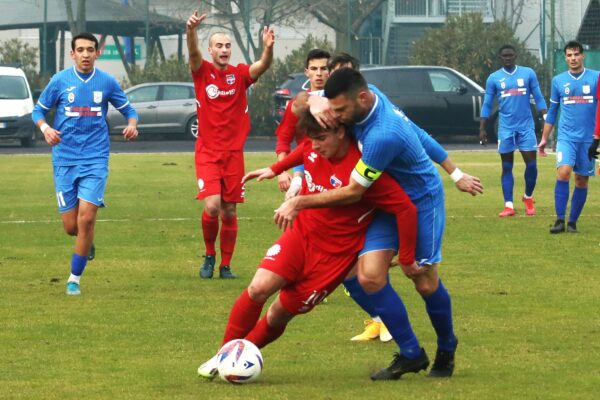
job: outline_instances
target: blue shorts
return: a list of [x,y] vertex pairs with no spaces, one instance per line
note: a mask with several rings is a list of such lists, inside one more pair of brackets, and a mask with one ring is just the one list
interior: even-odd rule
[[54,166],[54,179],[56,195],[58,203],[59,212],[63,213],[72,209],[78,205],[80,199],[88,202],[100,207],[104,207],[104,195],[108,174],[108,165],[105,163],[93,164],[66,166]]
[[590,160],[588,154],[588,149],[592,142],[575,142],[563,140],[559,140],[556,147],[557,167],[565,165],[571,166],[576,174],[582,176],[595,176],[594,159]]
[[537,151],[537,141],[534,129],[523,132],[513,131],[502,131],[498,132],[498,152],[501,154],[513,152],[517,150],[522,151]]
[[[418,209],[418,219],[417,238],[415,258],[419,265],[431,265],[441,262],[442,258],[441,252],[442,248],[442,242],[445,225],[445,210],[443,200],[432,207],[424,210]],[[399,245],[397,226],[395,218],[393,215],[382,212],[377,212],[373,220],[367,230],[364,247],[360,252],[359,256],[372,251],[389,250],[398,251]]]

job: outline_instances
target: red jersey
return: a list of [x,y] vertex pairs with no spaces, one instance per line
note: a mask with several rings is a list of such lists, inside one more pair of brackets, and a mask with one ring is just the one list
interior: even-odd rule
[[249,74],[249,65],[240,64],[236,66],[228,65],[226,70],[222,71],[218,69],[210,62],[203,60],[200,68],[192,74],[195,89],[199,129],[198,138],[196,142],[196,150],[203,147],[213,150],[243,150],[244,143],[250,130],[250,123],[246,93],[247,88],[254,83]]
[[[365,193],[359,202],[349,205],[326,208],[302,209],[295,220],[292,229],[299,229],[308,244],[307,248],[316,247],[331,254],[352,252],[357,253],[363,248],[366,229],[372,219],[373,211],[377,208],[396,216],[400,240],[399,260],[402,264],[411,264],[415,259],[415,254],[417,227],[417,210],[406,193],[392,177],[384,173]],[[304,164],[306,175],[300,195],[309,195],[334,189],[348,184],[352,172],[361,155],[355,143],[352,141],[345,157],[338,160],[324,158],[312,149],[311,141],[306,140],[284,159],[274,164],[271,169],[278,174],[296,165]]]

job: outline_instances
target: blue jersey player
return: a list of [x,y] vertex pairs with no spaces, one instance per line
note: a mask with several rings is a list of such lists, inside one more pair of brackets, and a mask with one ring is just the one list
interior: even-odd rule
[[[67,295],[80,295],[80,278],[89,259],[93,258],[93,237],[97,211],[98,207],[104,206],[104,193],[108,174],[109,140],[108,128],[105,119],[109,102],[127,118],[128,124],[122,133],[127,141],[137,138],[137,115],[114,77],[93,67],[98,56],[98,42],[94,35],[87,33],[81,33],[73,37],[71,44],[72,49],[71,53],[75,66],[55,74],[42,93],[33,111],[32,118],[42,132],[47,143],[52,146],[52,157],[55,187],[59,210],[66,233],[72,236],[76,236],[74,252],[71,259],[71,273],[67,283]],[[44,117],[53,107],[56,111],[53,127],[49,126]]]
[[[457,341],[453,328],[450,296],[438,276],[437,267],[441,259],[441,243],[445,222],[444,199],[441,179],[431,160],[436,161],[449,173],[459,188],[474,195],[483,191],[479,179],[463,173],[455,166],[441,147],[387,100],[370,90],[360,72],[348,68],[341,68],[332,74],[325,87],[325,93],[330,102],[332,112],[341,123],[352,124],[352,130],[362,150],[362,156],[353,173],[349,185],[312,196],[309,200],[299,197],[288,200],[276,211],[275,220],[283,228],[287,227],[300,209],[353,203],[360,199],[369,186],[385,171],[392,175],[406,191],[418,210],[417,263],[402,266],[404,273],[411,278],[426,304],[426,308],[438,337],[438,352],[429,376],[451,376],[454,368],[454,357]],[[359,259],[358,274],[359,285],[374,307],[374,312],[381,317],[401,350],[389,366],[370,376],[374,380],[398,379],[402,374],[426,369],[430,362],[412,330],[404,304],[388,281],[387,268],[397,249],[398,239],[392,231],[395,227],[386,214],[379,214],[369,228],[364,248]]]
[[516,65],[517,54],[515,48],[511,45],[503,45],[498,52],[503,67],[489,76],[486,85],[486,92],[481,112],[480,127],[480,138],[482,145],[487,141],[486,124],[490,117],[494,100],[497,99],[499,108],[498,127],[498,150],[500,154],[502,165],[501,181],[504,200],[504,210],[498,214],[501,218],[515,215],[513,195],[514,178],[513,174],[514,154],[515,150],[519,150],[525,163],[525,192],[522,198],[525,208],[526,215],[535,215],[533,193],[537,178],[537,169],[536,154],[537,144],[534,121],[530,108],[530,96],[533,95],[538,112],[546,114],[547,109],[536,74],[531,68]]
[[[538,146],[540,153],[545,155],[544,150],[549,136],[557,120],[557,113],[560,108],[560,118],[558,129],[556,154],[557,176],[555,187],[555,209],[557,218],[554,224],[550,229],[550,233],[555,234],[565,232],[577,233],[576,223],[581,213],[587,198],[589,177],[594,175],[594,157],[589,157],[588,153],[594,139],[595,120],[597,104],[597,93],[599,72],[584,68],[584,50],[581,44],[575,41],[570,41],[564,48],[565,59],[569,70],[556,76],[552,79],[550,105],[542,137]],[[571,199],[571,207],[568,223],[565,224],[566,209],[569,197],[569,183],[572,172],[575,172],[575,186]]]

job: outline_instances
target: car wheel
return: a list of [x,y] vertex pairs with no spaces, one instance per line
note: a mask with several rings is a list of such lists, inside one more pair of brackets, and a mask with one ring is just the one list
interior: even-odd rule
[[21,138],[20,140],[22,148],[23,147],[31,147],[35,146],[36,142],[36,130],[32,128],[32,132],[31,136],[25,138]]
[[188,135],[194,138],[198,138],[198,120],[196,116],[194,116],[189,120],[187,124],[186,131]]

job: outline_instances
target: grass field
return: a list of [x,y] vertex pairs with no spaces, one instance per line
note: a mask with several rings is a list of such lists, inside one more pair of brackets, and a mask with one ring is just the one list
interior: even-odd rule
[[[372,383],[368,374],[388,364],[396,347],[378,342],[356,344],[347,340],[362,329],[363,313],[340,291],[333,293],[327,305],[317,307],[314,312],[292,322],[283,338],[264,349],[265,369],[258,383],[235,387],[221,381],[207,382],[196,377],[196,368],[218,348],[230,306],[248,282],[257,264],[278,233],[270,218],[281,198],[274,182],[252,183],[247,186],[247,203],[239,207],[239,238],[233,265],[240,277],[237,281],[199,280],[197,273],[203,251],[200,226],[201,203],[194,200],[195,190],[192,154],[113,155],[107,195],[108,207],[100,211],[96,231],[97,259],[90,263],[82,280],[82,297],[67,297],[64,292],[73,240],[64,234],[56,210],[49,156],[0,156],[0,399],[478,399],[597,399],[600,388],[600,309],[598,300],[600,283],[600,186],[592,180],[587,204],[579,223],[580,234],[549,235],[548,228],[553,221],[554,156],[540,160],[536,217],[524,217],[521,203],[523,162],[515,163],[517,217],[502,220],[496,216],[503,206],[499,182],[500,164],[498,155],[491,152],[451,153],[462,169],[483,178],[486,194],[475,198],[458,192],[445,176],[448,215],[441,274],[453,297],[456,331],[460,339],[455,376],[450,380],[433,380],[422,374],[405,376],[398,382]],[[415,330],[432,359],[435,354],[435,338],[420,298],[399,270],[392,271],[392,283],[405,299]],[[247,169],[268,165],[274,157],[270,154],[247,154]]]

